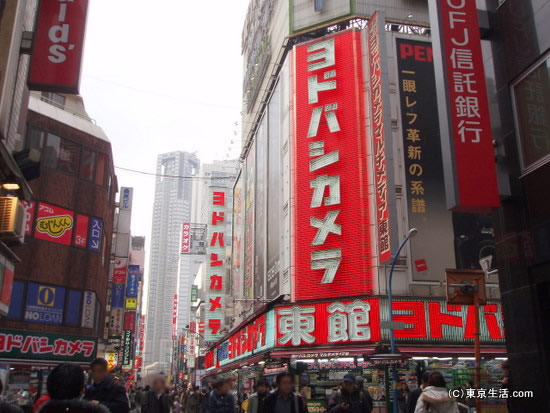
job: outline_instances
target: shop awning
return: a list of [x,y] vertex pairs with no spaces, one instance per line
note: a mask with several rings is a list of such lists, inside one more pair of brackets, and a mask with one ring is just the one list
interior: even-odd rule
[[364,347],[340,348],[330,347],[320,348],[298,349],[292,348],[276,350],[271,352],[271,358],[306,358],[304,359],[313,358],[328,358],[341,357],[360,356],[364,354],[374,353],[375,346],[366,346]]
[[243,368],[243,367],[252,365],[260,361],[264,360],[265,352],[248,358],[242,359],[214,369],[208,370],[205,374],[201,376],[201,379],[214,375],[223,373],[229,371]]

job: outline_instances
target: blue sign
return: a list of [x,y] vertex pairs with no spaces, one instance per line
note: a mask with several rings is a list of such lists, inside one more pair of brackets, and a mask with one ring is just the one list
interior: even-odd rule
[[88,250],[99,253],[101,251],[103,231],[103,222],[101,219],[92,217],[90,220],[90,224],[88,244]]
[[44,324],[59,325],[63,325],[63,313],[65,302],[65,288],[54,286],[29,282],[28,284],[27,297],[24,319],[26,321]]
[[138,292],[139,274],[139,265],[129,265],[128,268],[126,289],[126,297],[137,297]]
[[112,308],[124,308],[125,300],[125,284],[112,284],[112,297],[111,304]]

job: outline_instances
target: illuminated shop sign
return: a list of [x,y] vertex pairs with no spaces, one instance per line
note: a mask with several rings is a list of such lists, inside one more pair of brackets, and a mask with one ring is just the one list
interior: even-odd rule
[[293,210],[293,248],[294,252],[293,299],[297,301],[310,299],[367,294],[372,294],[370,234],[366,161],[366,131],[364,119],[363,83],[356,80],[363,78],[361,57],[362,53],[360,32],[350,30],[296,46],[294,50],[294,86],[295,103],[294,164],[293,183],[295,198]]
[[182,254],[186,254],[190,253],[190,244],[191,246],[190,237],[190,231],[191,227],[190,223],[184,223],[182,227],[181,251]]
[[27,283],[27,296],[24,320],[36,323],[55,325],[63,325],[63,315],[65,304],[65,297],[66,289],[62,287],[33,283]]

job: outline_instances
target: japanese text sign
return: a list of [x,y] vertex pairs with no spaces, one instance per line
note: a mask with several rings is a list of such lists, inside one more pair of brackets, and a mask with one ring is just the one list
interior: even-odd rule
[[25,312],[25,321],[44,324],[59,325],[63,325],[63,314],[65,303],[65,288],[54,286],[29,282],[27,289],[27,298]]
[[31,90],[42,90],[78,94],[79,89],[82,55],[83,51],[88,0],[40,0],[36,25],[34,32],[32,57],[29,72],[28,85]]
[[295,113],[294,132],[293,184],[295,197],[293,208],[293,251],[294,269],[292,291],[294,301],[320,298],[368,294],[372,293],[371,276],[371,257],[366,164],[366,131],[364,121],[363,82],[361,59],[361,37],[359,31],[349,30],[296,46],[293,55]]
[[35,238],[45,240],[62,244],[67,246],[71,244],[72,235],[74,223],[74,212],[69,210],[52,205],[40,202],[38,205],[38,209],[35,227]]
[[126,297],[137,297],[138,292],[139,278],[139,265],[128,265],[128,271],[126,289]]
[[181,254],[186,254],[190,253],[190,244],[191,246],[190,237],[190,233],[191,227],[190,223],[184,223],[182,227],[181,249]]
[[97,349],[97,339],[86,337],[63,335],[49,333],[25,331],[3,329],[0,333],[0,358],[16,359],[47,360],[78,362],[89,362],[96,357]]
[[429,0],[432,31],[434,35],[434,60],[437,68],[442,68],[443,78],[438,79],[438,102],[446,186],[447,206],[455,211],[483,213],[496,209],[500,205],[491,127],[476,2],[468,0]]
[[103,221],[98,218],[90,218],[90,224],[89,239],[88,248],[90,251],[97,252],[101,251],[103,231]]
[[90,218],[87,216],[78,214],[76,219],[75,236],[74,240],[73,245],[78,246],[76,247],[86,248],[88,239],[89,225]]

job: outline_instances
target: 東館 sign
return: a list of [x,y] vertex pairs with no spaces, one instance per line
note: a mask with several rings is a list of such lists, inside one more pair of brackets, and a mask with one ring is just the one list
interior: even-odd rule
[[296,46],[293,55],[294,80],[293,89],[295,103],[294,116],[293,186],[295,197],[293,208],[293,228],[294,272],[292,290],[294,301],[343,296],[352,296],[372,293],[371,276],[371,258],[366,155],[366,136],[363,82],[361,36],[359,31],[349,30]]

